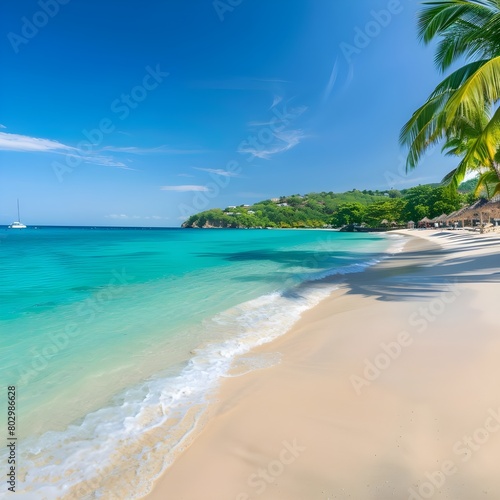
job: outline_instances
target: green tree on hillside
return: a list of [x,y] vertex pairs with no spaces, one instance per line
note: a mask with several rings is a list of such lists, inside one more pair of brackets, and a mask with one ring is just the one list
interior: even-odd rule
[[401,198],[396,198],[394,199],[388,198],[383,200],[376,202],[370,206],[365,215],[365,222],[372,227],[378,227],[382,225],[382,221],[386,220],[390,223],[395,222],[399,224],[404,222],[403,217],[403,211],[407,203],[405,199]]
[[366,207],[358,203],[347,203],[339,206],[336,210],[331,221],[331,224],[336,227],[351,224],[360,224],[363,222],[363,218],[366,212]]
[[407,202],[404,210],[403,217],[407,220],[419,221],[424,217],[428,217],[433,218],[444,213],[448,214],[460,208],[466,201],[465,196],[441,187],[436,188],[428,185],[424,185],[411,188],[405,191],[404,198]]

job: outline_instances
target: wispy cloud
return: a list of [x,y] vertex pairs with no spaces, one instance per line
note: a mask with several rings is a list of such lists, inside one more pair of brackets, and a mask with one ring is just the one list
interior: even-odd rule
[[228,171],[227,170],[219,169],[203,168],[193,167],[197,170],[203,171],[217,175],[228,177],[236,177],[240,176],[237,173]]
[[250,154],[256,158],[265,159],[269,159],[274,155],[288,151],[298,145],[307,136],[300,130],[289,130],[274,133],[274,141],[270,144],[261,147],[243,146],[238,150],[239,153],[246,154]]
[[130,170],[135,170],[122,160],[116,159],[112,154],[106,154],[106,152],[112,153],[139,154],[156,151],[157,149],[163,152],[163,146],[159,148],[143,149],[134,147],[118,148],[111,146],[93,150],[88,148],[84,150],[65,144],[55,140],[10,133],[0,132],[0,150],[30,153],[47,153],[65,155],[71,158],[77,158],[86,163],[109,167],[113,167]]
[[171,148],[163,144],[162,146],[150,148],[143,148],[131,146],[127,147],[106,146],[101,149],[101,151],[108,151],[118,153],[137,154],[135,155],[148,154],[199,154],[207,152],[207,150],[199,149],[193,149]]
[[275,95],[273,99],[273,102],[271,106],[271,109],[278,105],[281,101],[282,103],[283,97],[281,96]]
[[338,66],[338,58],[337,58],[332,69],[329,80],[325,88],[323,95],[323,102],[326,102],[328,100],[337,80],[339,71]]
[[[338,83],[339,75],[341,72],[338,56],[334,63],[332,70],[330,74],[329,80],[323,92],[323,103],[326,103],[331,95],[334,88]],[[342,90],[343,89],[347,88],[350,84],[354,77],[354,67],[352,63],[349,66],[347,71],[342,71],[342,76],[345,76],[345,80],[342,86]]]
[[0,129],[6,129],[7,127],[5,125],[1,124],[0,125]]
[[72,158],[78,158],[85,162],[110,167],[116,167],[126,169],[131,169],[122,161],[117,160],[111,156],[88,152],[83,152],[76,148],[54,140],[27,136],[23,135],[0,132],[0,150],[33,153],[49,153],[66,155]]
[[106,218],[117,219],[129,219],[130,217],[129,215],[123,214],[111,214],[105,216]]
[[[103,166],[120,168],[128,170],[137,170],[130,167],[123,162],[110,157],[99,155],[85,156],[77,155],[85,162]],[[76,156],[75,154],[71,156]]]
[[37,138],[23,135],[0,132],[0,150],[6,150],[23,152],[58,152],[77,151],[77,149],[75,148],[50,139]]
[[276,124],[276,120],[272,121],[273,120],[269,120],[267,121],[254,121],[248,122],[248,126],[251,127],[264,127],[274,125]]
[[209,191],[208,187],[200,185],[179,185],[177,186],[161,186],[160,189],[166,191],[187,192],[204,192]]

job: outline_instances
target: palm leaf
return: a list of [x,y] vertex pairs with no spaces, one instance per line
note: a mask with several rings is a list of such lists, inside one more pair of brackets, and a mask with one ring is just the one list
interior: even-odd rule
[[489,171],[482,173],[478,180],[478,183],[474,192],[474,196],[478,197],[484,194],[487,198],[491,198],[495,196],[500,193],[500,180],[498,176],[494,170],[489,170]]
[[[455,150],[460,154],[464,154],[463,158],[458,167],[450,172],[442,181],[445,186],[449,186],[453,189],[457,189],[467,173],[474,170],[486,168],[496,176],[498,181],[498,176],[493,167],[493,163],[498,152],[500,144],[500,129],[499,125],[500,117],[500,108],[498,108],[492,117],[481,131],[476,131],[476,137],[470,139],[464,145],[464,138],[456,137],[448,141],[447,145],[449,145],[451,151]],[[484,117],[478,118],[482,121]]]
[[[471,75],[467,79],[450,98],[446,106],[447,118],[447,125],[451,124],[458,114],[467,115],[479,109],[483,109],[488,105],[495,103],[500,99],[500,56],[498,56],[486,61],[481,61],[480,67]],[[466,74],[458,75],[463,78]]]
[[499,53],[500,47],[500,25],[499,20],[500,10],[499,1],[477,0],[472,1],[466,0],[438,0],[424,3],[424,7],[419,15],[418,24],[418,36],[426,45],[436,37],[441,37],[436,50],[435,62],[438,67],[442,72],[461,57],[472,58],[488,58]]
[[424,2],[425,7],[419,15],[418,24],[418,37],[427,44],[434,38],[445,31],[465,15],[474,11],[476,15],[480,16],[488,13],[487,7],[473,2],[462,0],[443,0],[437,1]]
[[446,36],[443,36],[437,45],[435,57],[435,63],[440,70],[444,71],[455,62],[461,58],[472,59],[470,58],[483,59],[488,59],[498,54],[500,47],[500,14],[495,14],[488,21],[478,24],[468,21],[461,20],[447,30]]
[[407,163],[407,169],[412,169],[416,167],[425,151],[432,145],[436,143],[443,137],[444,131],[442,124],[443,118],[440,114],[444,103],[449,99],[445,93],[431,98],[420,108],[415,112],[410,120],[405,125],[402,129],[400,135],[400,143],[409,147]]

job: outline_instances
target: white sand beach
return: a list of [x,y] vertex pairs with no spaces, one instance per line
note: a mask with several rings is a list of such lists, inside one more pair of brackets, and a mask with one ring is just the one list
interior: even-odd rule
[[259,348],[258,353],[282,353],[282,362],[276,366],[228,379],[223,383],[204,430],[157,482],[147,500],[263,500],[404,499],[469,500],[500,498],[498,459],[500,455],[500,341],[498,322],[500,282],[500,240],[499,236],[472,234],[455,231],[402,231],[411,237],[403,252],[362,273],[345,275],[337,291],[315,308],[306,313],[292,331],[276,341]]

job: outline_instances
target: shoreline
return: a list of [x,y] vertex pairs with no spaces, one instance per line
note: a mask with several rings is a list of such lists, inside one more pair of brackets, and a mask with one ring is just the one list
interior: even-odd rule
[[[213,500],[262,498],[275,500],[347,498],[387,497],[418,498],[434,488],[432,498],[469,499],[479,495],[478,487],[500,497],[494,478],[494,453],[499,451],[500,437],[481,453],[481,468],[462,465],[463,454],[452,451],[465,430],[473,431],[500,403],[494,389],[500,370],[491,366],[500,347],[493,334],[494,293],[490,290],[500,279],[488,279],[500,240],[489,236],[425,231],[398,231],[410,238],[402,252],[361,273],[346,275],[335,292],[304,315],[286,335],[254,350],[252,354],[281,353],[281,364],[224,380],[205,426],[195,440],[157,480],[147,500],[168,498]],[[468,380],[462,364],[475,354],[473,381]],[[482,312],[471,321],[466,312],[471,301]],[[476,331],[475,321],[485,346],[472,341],[467,330]],[[425,478],[446,478],[440,489]],[[444,464],[457,472],[448,474],[435,466]],[[465,395],[476,400],[477,405],[464,405]],[[434,309],[427,317],[420,312],[425,307]]]
[[[188,274],[174,295],[168,282],[160,280],[144,285],[139,275],[138,284],[129,283],[139,270],[146,274],[157,268],[153,258],[143,262],[143,254],[129,253],[120,244],[131,239],[123,232],[108,239],[117,242],[111,253],[127,256],[124,260],[113,259],[115,263],[126,264],[120,273],[120,286],[111,289],[115,275],[107,281],[107,258],[95,263],[83,258],[100,278],[100,285],[81,287],[84,293],[97,298],[102,314],[97,314],[89,328],[81,321],[82,334],[59,342],[54,363],[36,364],[41,369],[20,382],[23,396],[32,406],[24,411],[26,433],[20,453],[20,495],[36,490],[41,495],[70,498],[86,494],[119,496],[144,495],[150,490],[152,482],[194,438],[204,421],[200,414],[215,393],[223,376],[241,374],[252,369],[279,363],[279,356],[258,357],[246,356],[252,348],[285,333],[306,309],[310,309],[331,292],[334,286],[325,286],[319,278],[331,273],[356,272],[375,262],[392,243],[380,238],[342,236],[335,233],[282,235],[256,235],[240,242],[241,236],[227,234],[216,238],[195,238],[192,247],[201,255],[217,255],[221,264]],[[61,332],[67,321],[78,316],[78,302],[63,304],[57,315],[50,312],[59,305],[50,294],[42,294],[49,307],[45,316],[21,317],[18,330],[38,332],[38,325]],[[175,336],[175,316],[186,303],[190,313],[185,318],[207,318],[193,328],[176,328],[182,335]],[[82,231],[71,245],[75,254],[79,246],[95,245],[104,257],[109,252],[94,240],[95,236]],[[171,243],[137,233],[132,241],[154,241],[160,256],[164,247],[173,250]],[[45,256],[51,256],[56,231],[48,231]],[[39,353],[53,345],[40,334]],[[247,241],[260,241],[259,249],[249,255]],[[56,421],[49,418],[53,400],[59,409]],[[220,253],[213,252],[220,242],[234,242]],[[148,314],[151,310],[159,329],[149,328]],[[114,345],[114,338],[93,334],[98,332],[115,332],[119,334]],[[144,350],[130,349],[127,341],[143,343]],[[18,355],[20,368],[32,361]],[[60,373],[68,374],[59,390]],[[230,369],[234,358],[238,358],[236,371]],[[206,241],[209,253],[200,253]],[[99,285],[84,278],[85,285]],[[398,236],[393,247],[402,245]],[[144,315],[139,328],[138,313]],[[127,382],[138,374],[139,381]],[[68,383],[72,376],[78,385]],[[217,311],[207,311],[212,304]],[[79,286],[74,295],[79,299]],[[170,320],[165,329],[165,316]],[[238,265],[223,265],[235,261]],[[98,273],[100,263],[104,269]]]

